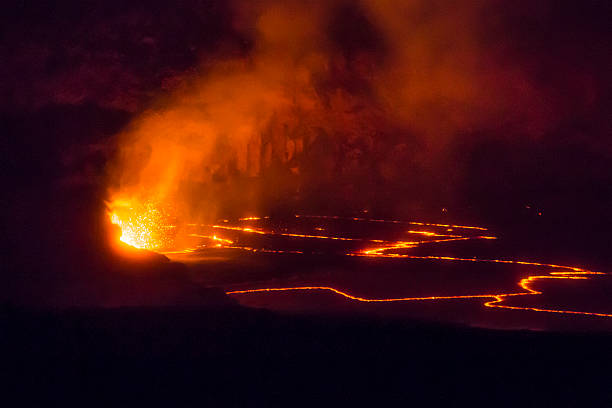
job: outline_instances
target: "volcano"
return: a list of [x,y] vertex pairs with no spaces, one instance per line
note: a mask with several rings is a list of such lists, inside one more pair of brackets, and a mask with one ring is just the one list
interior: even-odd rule
[[189,0],[177,2],[64,1],[45,4],[10,0],[0,12],[0,71],[3,183],[3,265],[0,286],[0,347],[5,375],[0,382],[21,406],[110,404],[194,406],[347,405],[368,404],[486,405],[609,406],[612,398],[604,372],[612,367],[609,345],[612,322],[611,186],[610,4],[599,1],[455,1],[410,0],[250,1]]

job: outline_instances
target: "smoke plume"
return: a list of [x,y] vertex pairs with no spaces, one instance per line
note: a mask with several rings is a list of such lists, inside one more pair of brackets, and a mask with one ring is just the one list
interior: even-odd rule
[[[364,0],[358,2],[336,1],[290,1],[234,2],[233,28],[251,42],[246,52],[221,51],[213,58],[206,58],[196,70],[182,77],[171,94],[156,99],[118,136],[119,146],[117,157],[109,170],[111,199],[116,202],[156,202],[191,221],[225,216],[276,211],[297,207],[330,210],[334,208],[363,209],[384,201],[392,207],[404,205],[412,198],[452,194],[462,177],[459,163],[455,166],[449,150],[484,133],[494,136],[537,138],[551,129],[560,113],[545,89],[535,83],[496,26],[496,1],[467,1],[413,0],[404,2]],[[583,100],[589,96],[578,93],[578,99]]]

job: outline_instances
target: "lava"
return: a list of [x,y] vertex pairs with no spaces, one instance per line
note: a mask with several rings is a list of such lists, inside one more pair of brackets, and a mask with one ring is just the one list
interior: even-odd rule
[[589,277],[575,275],[606,275],[605,273],[582,270],[583,269],[550,264],[543,264],[534,262],[490,259],[479,259],[425,256],[409,256],[414,259],[427,259],[456,261],[507,263],[570,269],[573,271],[557,272],[552,272],[548,275],[533,275],[519,281],[519,286],[526,291],[522,292],[444,296],[390,298],[367,298],[356,296],[332,287],[320,286],[287,287],[279,288],[264,288],[230,291],[226,293],[233,295],[268,292],[299,291],[330,291],[349,299],[361,302],[396,302],[442,300],[463,299],[493,299],[484,303],[484,306],[516,310],[566,314],[606,317],[612,317],[612,314],[556,309],[548,309],[528,307],[510,306],[502,304],[508,297],[538,295],[544,293],[533,289],[528,285],[536,280],[551,279],[585,280]]
[[177,228],[169,211],[162,206],[152,201],[147,201],[143,203],[116,200],[108,205],[108,214],[112,224],[116,225],[120,228],[121,232],[120,240],[125,243],[133,247],[140,249],[158,250],[172,247]]
[[255,229],[248,227],[237,227],[225,226],[213,225],[212,228],[221,229],[241,231],[243,232],[260,234],[265,235],[277,235],[282,236],[303,238],[326,239],[332,240],[351,241],[360,240],[362,239],[352,238],[330,236],[314,235],[305,234],[287,233],[270,231],[266,231],[259,229]]
[[[495,240],[495,236],[477,234],[488,231],[485,227],[408,221],[373,219],[354,217],[323,216],[313,215],[295,215],[296,218],[305,218],[413,225],[430,228],[431,229],[405,230],[405,233],[418,239],[392,241],[380,239],[299,233],[267,229],[250,225],[245,226],[196,224],[186,224],[191,228],[207,228],[212,234],[189,233],[189,237],[207,241],[208,243],[186,249],[162,252],[166,254],[179,254],[192,253],[203,247],[211,247],[277,254],[306,254],[301,250],[294,250],[263,248],[241,245],[236,240],[220,236],[213,231],[222,231],[269,236],[277,236],[308,239],[357,242],[366,247],[345,252],[345,256],[380,258],[394,258],[450,262],[492,263],[522,265],[549,269],[546,273],[532,274],[518,282],[521,291],[508,292],[465,294],[445,296],[437,295],[418,297],[380,298],[368,298],[354,295],[334,287],[324,286],[272,287],[226,291],[230,295],[299,291],[328,291],[354,301],[369,303],[448,300],[455,299],[485,299],[484,307],[539,312],[606,317],[612,317],[612,314],[572,310],[511,306],[504,303],[511,298],[521,296],[537,296],[543,293],[532,288],[533,283],[548,279],[571,280],[586,280],[595,275],[607,275],[606,273],[592,271],[577,267],[521,260],[469,258],[430,255],[422,256],[405,253],[422,245],[465,240]],[[121,240],[138,248],[159,249],[168,246],[171,240],[170,236],[175,233],[176,226],[168,223],[168,216],[150,203],[138,206],[114,205],[109,213],[112,221],[122,229]],[[238,219],[240,221],[262,221],[270,218],[252,216]],[[452,234],[438,232],[441,227]],[[321,231],[325,230],[319,226],[314,230]],[[229,219],[222,222],[229,223]]]
[[[463,240],[483,239],[488,240],[497,238],[493,236],[483,235],[469,236],[454,234],[441,234],[434,231],[414,230],[408,230],[407,233],[428,237],[443,238],[438,239],[415,241],[400,241],[366,240],[372,242],[380,242],[384,245],[346,253],[347,256],[417,259],[439,261],[512,264],[551,268],[547,275],[532,275],[519,281],[518,285],[523,291],[519,292],[474,294],[470,295],[438,296],[391,298],[367,298],[354,295],[336,288],[324,286],[281,287],[252,289],[229,291],[228,294],[233,295],[290,291],[329,291],[351,300],[362,302],[397,302],[443,300],[460,299],[491,299],[483,304],[485,307],[540,312],[605,317],[612,317],[612,314],[557,309],[511,306],[503,304],[508,298],[518,296],[540,296],[543,292],[531,289],[530,284],[539,280],[550,279],[583,280],[589,279],[588,275],[607,275],[602,272],[591,271],[581,268],[555,264],[518,260],[496,259],[463,258],[444,256],[421,256],[392,252],[399,250],[408,250],[427,243],[436,243]],[[394,223],[468,230],[487,231],[487,228],[481,227],[408,221],[388,220],[357,218],[345,218],[334,216],[309,216],[295,215],[301,217],[336,219],[348,219],[356,221]],[[313,237],[323,239],[348,239],[340,237],[331,237],[267,232],[260,229],[254,230],[249,227],[230,227],[245,232],[255,232],[259,234],[275,234],[292,236]]]

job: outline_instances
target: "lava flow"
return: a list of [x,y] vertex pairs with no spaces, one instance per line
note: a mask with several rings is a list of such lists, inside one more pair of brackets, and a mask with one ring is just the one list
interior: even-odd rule
[[[487,228],[472,226],[392,220],[372,219],[356,217],[348,218],[333,216],[294,215],[296,220],[307,220],[314,224],[310,227],[313,233],[305,233],[288,228],[265,228],[253,225],[244,225],[245,222],[261,223],[269,221],[270,217],[242,217],[233,226],[227,219],[221,224],[186,224],[186,234],[192,239],[198,240],[197,244],[187,249],[163,252],[167,255],[188,254],[211,248],[235,249],[254,252],[285,254],[307,254],[316,255],[324,252],[314,250],[278,248],[271,248],[269,243],[254,245],[252,239],[244,239],[252,235],[275,239],[309,240],[321,243],[339,241],[339,245],[349,245],[340,255],[355,257],[382,258],[467,263],[492,263],[530,266],[545,271],[531,274],[518,282],[519,291],[448,295],[437,295],[413,297],[373,298],[358,296],[331,286],[310,285],[291,287],[261,287],[227,291],[227,294],[236,296],[258,293],[309,291],[313,292],[328,291],[354,301],[370,303],[449,300],[454,299],[484,299],[484,307],[526,311],[604,317],[612,317],[612,314],[554,308],[512,306],[505,303],[511,298],[543,295],[532,286],[538,282],[551,279],[572,281],[577,280],[587,280],[593,277],[607,274],[577,267],[512,259],[490,259],[427,255],[414,255],[409,252],[418,247],[455,241],[482,240],[495,240],[495,236],[485,235]],[[138,207],[135,215],[116,206],[110,212],[111,221],[120,227],[123,233],[121,239],[130,245],[155,250],[166,247],[169,241],[168,234],[175,233],[176,226],[168,223],[169,218],[148,205]],[[327,230],[316,221],[326,221],[339,220],[352,223],[381,223],[410,228],[402,231],[407,239],[394,240],[376,239],[361,235],[346,236],[316,233]]]

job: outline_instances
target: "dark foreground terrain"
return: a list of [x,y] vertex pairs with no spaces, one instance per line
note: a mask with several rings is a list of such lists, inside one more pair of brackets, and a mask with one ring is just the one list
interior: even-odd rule
[[571,334],[487,330],[409,321],[393,321],[354,317],[350,319],[281,315],[259,310],[230,306],[216,309],[147,308],[71,310],[60,311],[2,308],[0,321],[3,383],[3,399],[15,396],[13,405],[62,406],[143,406],[152,405],[175,406],[348,406],[352,405],[445,406],[485,405],[490,406],[610,406],[612,402],[609,374],[612,364],[609,333]]

